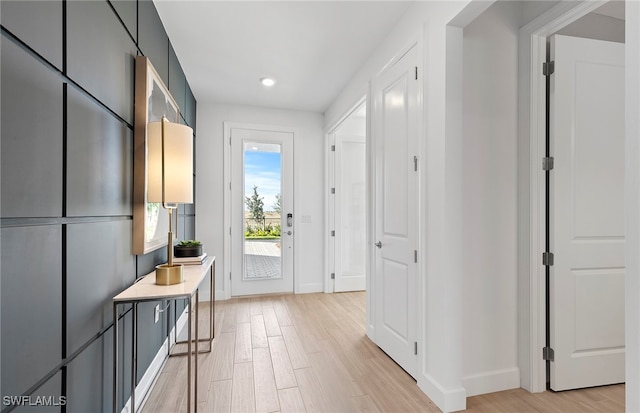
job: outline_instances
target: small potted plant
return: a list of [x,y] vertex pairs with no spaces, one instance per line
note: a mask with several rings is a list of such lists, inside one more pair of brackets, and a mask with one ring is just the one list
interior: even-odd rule
[[202,242],[195,240],[181,240],[174,248],[174,257],[197,257],[202,255]]

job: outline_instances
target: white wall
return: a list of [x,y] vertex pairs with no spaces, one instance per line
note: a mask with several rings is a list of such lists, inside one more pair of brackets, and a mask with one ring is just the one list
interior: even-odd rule
[[[456,30],[446,30],[451,18],[464,8],[462,14],[480,2],[440,5],[420,3],[413,6],[399,24],[325,113],[329,125],[347,111],[367,89],[368,83],[392,56],[407,44],[422,26],[422,40],[424,84],[424,114],[422,158],[426,167],[421,171],[422,227],[429,229],[429,235],[422,240],[421,257],[431,262],[420,269],[422,277],[420,319],[422,323],[424,341],[419,344],[420,370],[417,384],[445,412],[460,400],[456,382],[464,370],[467,386],[471,375],[505,366],[507,372],[514,369],[515,324],[522,325],[520,339],[527,341],[522,347],[520,362],[527,369],[528,383],[530,369],[529,334],[537,325],[529,325],[529,241],[519,243],[523,252],[518,255],[510,245],[511,256],[525,257],[521,261],[522,282],[518,283],[506,274],[515,266],[511,258],[499,266],[498,273],[487,272],[491,265],[474,257],[492,284],[483,287],[499,288],[473,298],[476,307],[486,306],[480,316],[492,331],[503,325],[507,326],[505,342],[508,349],[504,357],[495,350],[487,363],[470,345],[458,350],[454,341],[464,326],[469,324],[466,317],[472,306],[465,307],[465,315],[456,313],[456,305],[462,306],[461,296],[471,291],[456,284],[471,275],[458,273],[456,268],[444,261],[453,258],[465,259],[463,252],[474,237],[480,238],[480,230],[475,230],[472,237],[462,236],[458,255],[455,235],[445,235],[446,231],[459,231],[455,218],[471,221],[470,210],[456,203],[455,193],[471,186],[470,173],[476,170],[488,175],[496,173],[485,163],[463,166],[463,157],[470,155],[462,143],[467,144],[470,136],[461,133],[461,142],[455,142],[455,115],[449,124],[447,120],[463,102],[455,102],[456,92],[456,71],[450,63],[462,62],[462,56],[456,55]],[[626,37],[627,41],[627,200],[628,252],[626,296],[627,372],[627,411],[640,411],[638,384],[640,380],[640,291],[638,250],[640,246],[640,171],[640,130],[638,123],[640,118],[639,87],[640,62],[639,43],[640,5],[632,1],[627,3]],[[528,240],[529,233],[529,104],[528,97],[529,61],[522,59],[520,92],[526,91],[526,99],[510,98],[514,107],[519,107],[528,115],[515,125],[527,139],[515,147],[523,166],[518,173],[513,171],[513,163],[507,165],[519,179],[515,181],[514,176],[498,178],[517,188],[491,188],[500,196],[511,199],[519,188],[520,205],[521,234]],[[559,2],[525,2],[520,12],[521,25],[529,22]],[[524,289],[520,322],[514,316],[518,304],[514,294],[514,282]],[[478,339],[482,342],[482,352],[486,353],[490,334],[481,327],[474,328],[476,334],[470,341]],[[501,22],[495,29],[505,31],[509,48],[514,15],[508,13],[506,22]],[[500,228],[501,236],[497,239],[502,245],[514,237],[513,230]],[[511,304],[515,306],[512,313],[498,315],[498,320],[491,320],[489,315]],[[508,222],[513,222],[513,204],[507,207]],[[498,149],[513,153],[513,141],[509,141],[507,147]],[[499,305],[495,306],[486,296],[495,298],[497,293]],[[492,113],[485,112],[487,123],[493,123]],[[463,366],[457,366],[455,356],[463,357]],[[508,286],[494,285],[505,278]],[[460,168],[460,182],[456,181],[456,168]],[[501,49],[492,43],[489,52]],[[457,22],[456,27],[466,27],[465,22]],[[485,130],[484,139],[488,139],[490,131]],[[519,89],[514,84],[511,94]],[[506,134],[497,134],[504,141]],[[375,331],[368,330],[369,334],[375,337]],[[529,46],[527,37],[522,44]],[[503,167],[500,159],[496,166]]]
[[[229,288],[229,277],[230,265],[224,259],[224,234],[230,230],[223,227],[224,195],[228,194],[223,181],[224,174],[223,163],[223,122],[229,122],[279,126],[297,129],[294,139],[294,216],[295,223],[294,268],[295,277],[294,286],[296,293],[319,292],[323,290],[324,248],[324,133],[324,119],[322,114],[309,112],[269,109],[255,107],[204,103],[198,105],[198,133],[196,141],[196,171],[197,175],[196,190],[197,197],[196,210],[196,237],[203,242],[210,254],[216,255],[216,299],[225,298],[224,290]],[[303,214],[312,218],[310,223],[302,223],[300,218]]]
[[[466,405],[465,391],[462,385],[462,274],[459,265],[463,258],[459,235],[461,231],[460,171],[462,159],[460,155],[460,119],[447,121],[447,104],[461,106],[461,67],[458,79],[448,80],[448,69],[462,62],[462,34],[448,30],[447,24],[470,3],[465,2],[416,2],[400,20],[395,28],[325,113],[328,127],[332,125],[357,102],[362,95],[368,92],[368,84],[398,52],[417,42],[420,55],[420,82],[424,114],[420,137],[420,226],[429,230],[421,231],[419,269],[419,311],[418,386],[444,411],[462,410]],[[368,333],[375,341],[375,332],[369,319]],[[447,49],[448,40],[456,44],[450,56]],[[473,3],[472,13],[482,8]],[[461,25],[467,16],[461,16]],[[373,314],[368,307],[368,315]]]
[[517,124],[518,38],[521,6],[516,2],[497,2],[464,29],[463,70],[462,210],[462,244],[464,259],[462,264],[463,290],[463,355],[462,364],[465,388],[468,396],[519,387],[519,375],[517,355]]
[[[419,353],[420,371],[417,384],[444,411],[464,407],[463,396],[519,386],[518,363],[527,362],[528,346],[518,360],[518,322],[528,325],[528,311],[522,311],[518,319],[518,197],[528,193],[528,174],[519,174],[517,159],[523,159],[528,164],[528,156],[518,156],[518,107],[524,103],[518,101],[518,28],[554,6],[557,2],[522,2],[497,6],[476,22],[477,48],[463,51],[463,29],[490,6],[491,2],[474,1],[454,4],[418,3],[412,7],[325,114],[329,124],[347,110],[368,87],[368,83],[392,57],[416,36],[421,40],[424,114],[421,144],[421,227],[426,229],[421,240],[420,255],[422,259],[419,315],[422,331]],[[468,59],[482,66],[480,71],[470,66]],[[498,78],[501,82],[497,91],[490,88]],[[370,319],[368,334],[376,340]],[[479,159],[472,150],[482,151],[485,158]],[[463,127],[460,121],[465,110],[467,115]],[[481,132],[478,138],[474,133],[476,127]],[[470,102],[476,102],[479,107],[470,107]]]
[[626,106],[625,181],[626,209],[626,248],[625,299],[625,329],[626,351],[625,371],[626,375],[626,412],[640,412],[640,256],[639,252],[640,248],[640,2],[629,0],[626,4],[626,43],[625,47],[626,61]]

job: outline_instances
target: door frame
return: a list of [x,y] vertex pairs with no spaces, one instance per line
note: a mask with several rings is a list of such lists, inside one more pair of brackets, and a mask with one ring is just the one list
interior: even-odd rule
[[[424,29],[410,37],[373,76],[368,83],[367,106],[367,134],[366,151],[368,189],[367,200],[368,204],[367,237],[366,285],[367,297],[367,336],[376,344],[376,322],[378,317],[375,299],[376,277],[375,273],[377,268],[375,238],[378,212],[375,198],[378,185],[376,178],[376,140],[380,131],[376,129],[372,119],[375,99],[374,79],[378,78],[396,64],[414,48],[416,52],[416,60],[418,75],[416,82],[417,93],[416,148],[416,153],[418,157],[418,167],[416,179],[417,194],[416,203],[416,225],[420,229],[426,220],[422,214],[425,196],[424,187],[426,172],[426,146],[424,139],[426,135],[423,116],[425,107],[424,102],[425,67],[424,60]],[[427,343],[425,339],[426,331],[424,311],[426,301],[424,273],[426,275],[426,259],[418,259],[416,271],[416,329],[415,333],[418,350],[416,361],[415,379],[420,386],[420,379],[424,374],[425,350]],[[423,249],[426,245],[423,239],[427,231],[419,231],[416,237],[416,249],[420,258],[426,256]]]
[[[532,392],[541,392],[546,390],[546,363],[542,358],[542,348],[546,346],[545,268],[542,264],[542,254],[545,250],[546,229],[545,224],[545,173],[542,169],[541,162],[545,155],[546,143],[546,82],[542,72],[542,64],[546,61],[547,45],[547,37],[608,2],[607,0],[584,0],[579,3],[562,2],[552,8],[521,28],[519,38],[519,61],[520,65],[519,82],[520,123],[521,145],[519,156],[523,166],[519,168],[521,176],[521,183],[527,184],[524,191],[519,191],[520,203],[518,216],[528,218],[527,222],[519,219],[519,291],[520,312],[519,335],[519,362],[522,387]],[[522,151],[528,151],[528,156],[524,155]],[[522,177],[527,176],[526,181]]]
[[[223,278],[222,282],[224,299],[231,299],[231,262],[232,258],[231,253],[231,180],[232,176],[231,169],[231,129],[242,129],[266,131],[289,133],[293,134],[293,143],[292,152],[294,169],[293,173],[295,173],[295,138],[298,133],[296,128],[282,126],[237,122],[224,121],[223,125],[223,230]],[[294,237],[293,244],[293,292],[296,293],[298,284],[298,276],[296,255],[297,245],[297,237]],[[295,199],[296,185],[295,176],[294,174],[293,187],[293,209],[295,214],[296,206],[296,197]],[[294,214],[294,228],[297,220]]]
[[[325,234],[327,234],[325,238],[325,268],[327,268],[324,277],[324,293],[335,293],[335,281],[331,278],[331,274],[335,272],[335,238],[331,236],[331,231],[334,230],[335,218],[335,203],[332,197],[331,188],[335,186],[335,158],[332,154],[332,146],[336,144],[335,139],[335,133],[349,117],[353,115],[362,105],[366,105],[365,155],[366,194],[367,206],[365,212],[366,216],[365,235],[367,245],[369,245],[370,229],[371,224],[369,207],[371,199],[370,177],[371,177],[369,153],[369,143],[370,121],[368,92],[366,95],[357,100],[355,104],[331,126],[325,131],[325,181],[328,185],[325,185]],[[370,265],[369,249],[367,247],[365,259],[366,263],[365,276],[368,280]]]

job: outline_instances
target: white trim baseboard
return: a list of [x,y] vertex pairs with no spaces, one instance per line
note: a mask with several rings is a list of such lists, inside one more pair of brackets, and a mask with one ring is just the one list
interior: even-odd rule
[[516,367],[512,368],[490,371],[463,377],[463,383],[468,397],[489,393],[512,389],[520,387],[520,370]]
[[464,387],[448,389],[438,383],[434,378],[427,374],[421,374],[416,385],[445,413],[466,410],[466,391]]

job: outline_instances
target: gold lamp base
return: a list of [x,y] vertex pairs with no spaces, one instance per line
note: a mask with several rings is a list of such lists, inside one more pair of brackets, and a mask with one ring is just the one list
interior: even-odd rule
[[183,274],[183,265],[176,265],[163,264],[156,266],[156,284],[161,285],[170,285],[182,283],[184,281]]

